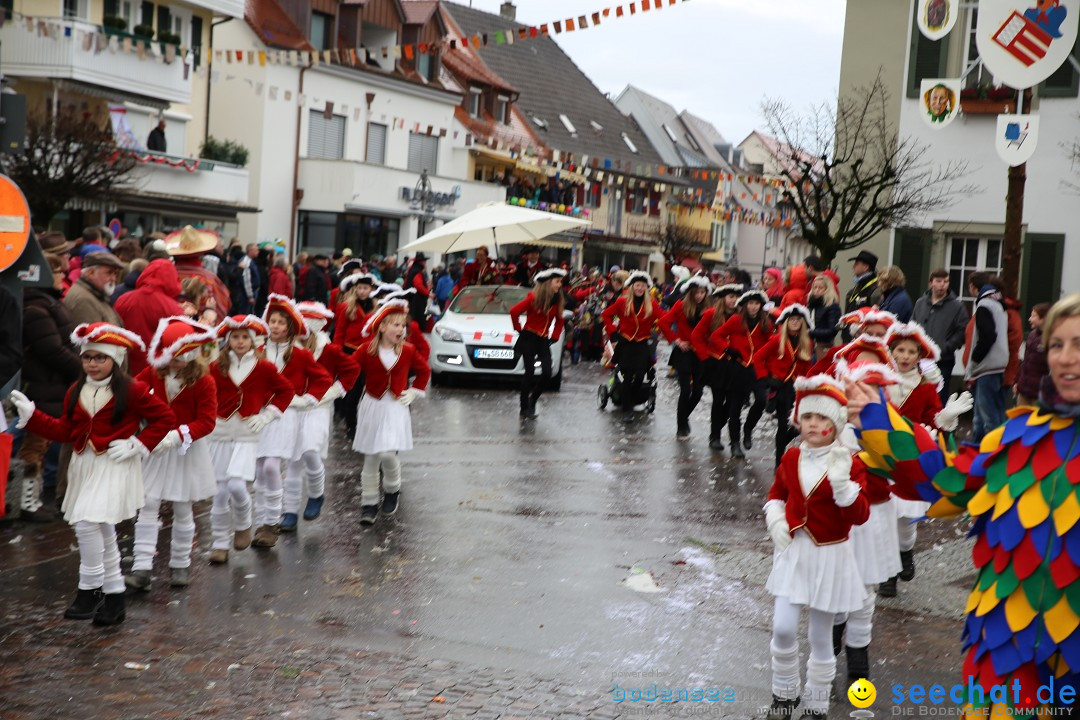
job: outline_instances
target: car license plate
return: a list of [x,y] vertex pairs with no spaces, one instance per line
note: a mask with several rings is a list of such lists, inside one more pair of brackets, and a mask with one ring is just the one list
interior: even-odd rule
[[474,351],[474,357],[477,359],[487,359],[510,360],[514,358],[514,349],[479,348]]

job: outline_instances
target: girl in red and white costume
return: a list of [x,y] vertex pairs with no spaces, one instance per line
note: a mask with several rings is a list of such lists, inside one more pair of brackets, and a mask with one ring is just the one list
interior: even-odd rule
[[[562,285],[566,272],[555,267],[537,272],[533,278],[534,290],[510,309],[510,317],[514,330],[519,334],[514,350],[522,359],[524,371],[520,392],[520,414],[522,418],[536,418],[536,406],[545,386],[550,380],[552,372],[551,346],[559,340],[564,327]],[[541,362],[541,378],[534,381],[536,359]],[[523,326],[520,319],[523,314],[527,317]]]
[[659,329],[662,314],[661,310],[648,293],[652,285],[649,275],[642,271],[633,271],[629,276],[625,285],[627,289],[619,298],[601,313],[608,339],[614,344],[613,362],[619,369],[624,379],[622,390],[623,411],[628,420],[633,412],[644,409],[641,390],[653,358],[651,343],[652,332]]
[[[931,428],[951,432],[957,428],[959,416],[971,409],[973,404],[970,393],[953,394],[944,408],[941,407],[939,389],[943,381],[937,363],[940,358],[940,349],[917,323],[893,324],[884,338],[899,376],[898,383],[887,388],[887,398],[905,418]],[[883,597],[895,597],[897,579],[909,581],[915,577],[914,546],[917,536],[917,520],[924,516],[929,507],[928,502],[907,500],[898,497],[893,499],[897,520],[900,570],[881,583],[878,590]]]
[[[851,328],[852,340],[847,343],[831,347],[823,356],[819,357],[810,371],[810,375],[823,374],[836,375],[837,359],[845,349],[861,337],[869,337],[883,339],[889,328],[898,321],[895,315],[887,311],[881,311],[875,308],[861,308],[840,317],[840,325],[846,328]],[[888,364],[887,358],[881,361]],[[849,364],[854,358],[848,358]]]
[[788,306],[781,311],[777,320],[777,331],[754,356],[754,365],[757,381],[765,386],[767,395],[766,410],[775,413],[778,425],[775,443],[775,462],[777,467],[784,453],[795,434],[789,422],[789,415],[794,403],[794,383],[796,379],[807,376],[813,356],[813,343],[809,334],[810,312],[804,305],[796,303]]
[[[352,355],[364,342],[362,332],[368,317],[375,309],[375,302],[372,296],[377,280],[372,274],[356,274],[344,278],[339,285],[339,301],[335,308],[333,343],[348,355]],[[347,439],[351,442],[355,432],[356,415],[359,402],[362,395],[362,387],[357,383],[347,395],[336,404],[336,413],[345,419]]]
[[354,355],[348,355],[338,346],[334,344],[323,330],[333,314],[319,302],[302,302],[297,305],[310,334],[300,347],[308,350],[334,381],[317,406],[311,409],[299,411],[299,436],[293,458],[289,461],[284,482],[283,514],[280,528],[284,533],[296,530],[303,480],[306,479],[307,501],[303,515],[304,519],[310,521],[319,517],[325,500],[325,472],[324,461],[328,454],[333,402],[353,388],[359,374],[359,366]]
[[19,415],[18,427],[55,442],[72,443],[73,452],[68,471],[68,486],[62,508],[66,520],[74,526],[80,557],[79,582],[75,600],[63,615],[69,619],[91,619],[97,625],[113,625],[125,620],[124,581],[121,574],[115,524],[135,516],[144,499],[142,461],[177,424],[172,412],[163,400],[155,396],[145,384],[128,376],[121,368],[129,352],[146,350],[139,336],[109,323],[79,324],[70,338],[81,354],[83,374],[67,392],[62,418],[54,418],[36,410],[34,403],[18,390],[10,393]]
[[867,468],[837,440],[839,430],[847,423],[846,396],[834,378],[822,375],[797,380],[794,414],[802,442],[784,454],[764,507],[767,528],[775,546],[772,569],[765,588],[775,597],[771,646],[773,703],[768,718],[788,718],[800,700],[800,681],[798,631],[802,609],[809,610],[808,636],[810,648],[803,701],[803,718],[826,718],[836,665],[831,639],[834,614],[861,609],[867,596],[848,538],[852,526],[866,522],[870,508],[862,490]]
[[406,341],[406,329],[408,325],[408,303],[401,299],[392,299],[383,303],[368,321],[365,331],[370,340],[355,356],[360,361],[365,393],[359,406],[357,429],[352,449],[365,455],[361,476],[361,524],[372,525],[378,517],[380,496],[379,477],[381,468],[383,493],[382,510],[384,515],[392,515],[397,511],[401,487],[401,469],[397,453],[413,449],[412,430],[409,406],[418,398],[424,397],[431,372],[426,359],[415,346]]
[[727,398],[731,377],[735,373],[734,362],[726,355],[727,341],[715,333],[729,318],[738,313],[737,301],[744,291],[742,284],[727,284],[714,288],[710,293],[710,299],[715,302],[714,306],[704,311],[700,322],[695,326],[690,338],[695,354],[703,362],[703,382],[710,387],[713,404],[710,415],[710,434],[709,447],[714,450],[724,451],[722,435],[728,420]]
[[680,391],[677,409],[677,439],[687,439],[690,434],[689,417],[700,401],[704,390],[703,360],[697,355],[693,347],[693,333],[706,311],[706,299],[710,284],[707,278],[700,276],[688,278],[683,287],[683,295],[660,320],[660,330],[672,347],[668,363],[677,373]]
[[290,298],[270,293],[263,319],[269,331],[264,349],[264,356],[292,386],[295,395],[280,420],[259,435],[255,485],[255,535],[252,541],[253,547],[270,548],[276,546],[282,512],[283,486],[282,461],[298,460],[307,447],[301,437],[302,427],[301,414],[315,409],[333,383],[333,379],[307,349],[296,346],[296,341],[305,339],[309,333],[303,318]]
[[[392,283],[380,285],[371,295],[377,299],[380,306],[390,300],[399,299],[408,303],[416,293],[414,288],[403,289],[398,285]],[[427,363],[430,356],[430,344],[424,336],[418,323],[410,318],[407,326],[406,341],[415,346],[418,352]]]
[[148,385],[155,396],[167,402],[175,415],[177,424],[143,463],[145,502],[135,523],[134,560],[131,574],[125,578],[128,587],[148,592],[151,585],[153,559],[157,548],[160,526],[159,513],[162,500],[172,503],[170,586],[187,587],[195,529],[192,503],[210,498],[215,494],[214,470],[206,437],[213,431],[217,419],[216,388],[207,368],[216,344],[216,334],[213,329],[182,316],[161,319],[151,343],[147,357],[149,365],[136,378]]
[[282,417],[294,396],[292,385],[278,373],[274,365],[262,358],[258,345],[268,332],[266,325],[257,317],[238,315],[224,320],[217,329],[218,338],[225,341],[218,360],[210,368],[217,392],[217,423],[210,437],[210,450],[217,487],[211,512],[213,539],[209,561],[216,564],[227,562],[229,545],[240,551],[250,546],[252,539],[252,501],[246,482],[255,479],[260,432]]

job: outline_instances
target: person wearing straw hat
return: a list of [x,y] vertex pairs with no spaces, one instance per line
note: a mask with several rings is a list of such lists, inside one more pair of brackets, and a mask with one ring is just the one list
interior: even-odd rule
[[220,237],[213,231],[193,228],[189,225],[164,237],[167,252],[173,258],[180,281],[190,277],[199,279],[213,294],[218,312],[223,316],[229,315],[231,304],[229,289],[216,274],[205,268],[202,263],[203,256],[214,251],[221,242]]
[[79,581],[75,599],[63,616],[68,619],[92,619],[96,625],[115,625],[125,620],[124,589],[115,524],[133,517],[144,502],[142,459],[148,456],[177,424],[170,407],[143,383],[128,376],[122,366],[128,352],[146,350],[138,336],[108,322],[79,325],[72,334],[72,342],[79,349],[83,373],[66,394],[63,414],[58,418],[47,416],[19,391],[10,393],[19,415],[18,427],[54,441],[72,443],[73,453],[68,472],[68,485],[62,508],[65,519],[74,526],[80,558]]
[[216,334],[213,328],[197,323],[181,315],[162,319],[150,343],[148,354],[149,366],[136,378],[150,387],[154,395],[168,402],[177,424],[143,463],[145,499],[135,524],[134,561],[131,573],[125,579],[127,586],[136,590],[149,591],[152,580],[152,564],[157,547],[160,527],[159,512],[163,500],[172,504],[171,552],[169,562],[171,587],[187,587],[195,529],[193,503],[211,498],[215,492],[214,471],[207,438],[216,426],[216,388],[207,366],[216,350]]
[[[525,298],[510,309],[510,318],[514,329],[518,334],[514,353],[522,359],[524,372],[520,392],[520,414],[522,418],[532,419],[537,417],[536,406],[545,386],[550,380],[552,371],[551,348],[560,339],[564,324],[563,312],[564,300],[561,290],[566,271],[556,268],[552,268],[536,273],[533,278],[536,287]],[[536,360],[541,363],[541,378],[534,381]],[[523,314],[527,317],[523,326],[520,319]]]

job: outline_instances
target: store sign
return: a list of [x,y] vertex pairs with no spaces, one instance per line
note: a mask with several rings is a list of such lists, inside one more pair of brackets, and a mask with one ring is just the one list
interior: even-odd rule
[[453,207],[458,199],[461,197],[461,186],[456,184],[450,193],[441,193],[432,191],[426,192],[422,191],[417,188],[401,187],[400,197],[402,201],[420,206],[424,205],[438,207]]

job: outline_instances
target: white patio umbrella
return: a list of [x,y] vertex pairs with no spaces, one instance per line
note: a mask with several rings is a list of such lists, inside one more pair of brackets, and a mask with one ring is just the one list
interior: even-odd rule
[[399,254],[410,254],[421,251],[444,254],[474,249],[482,245],[495,244],[495,255],[499,244],[524,244],[565,246],[565,241],[545,240],[550,236],[563,231],[590,225],[589,220],[500,203],[491,203],[480,207],[435,229],[414,241],[397,249]]

